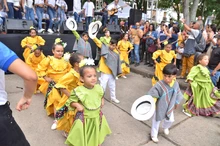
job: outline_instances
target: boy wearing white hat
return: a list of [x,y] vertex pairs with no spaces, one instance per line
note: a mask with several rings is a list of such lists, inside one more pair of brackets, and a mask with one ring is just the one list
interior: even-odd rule
[[157,99],[156,102],[156,109],[152,119],[151,135],[151,139],[156,143],[159,142],[158,137],[159,126],[161,121],[164,120],[162,127],[164,128],[164,134],[167,135],[169,134],[169,129],[174,121],[174,114],[173,110],[176,109],[181,100],[182,100],[183,96],[179,87],[179,85],[175,78],[178,71],[177,70],[176,66],[172,64],[169,64],[164,67],[163,72],[163,80],[158,81],[149,91],[148,94]]

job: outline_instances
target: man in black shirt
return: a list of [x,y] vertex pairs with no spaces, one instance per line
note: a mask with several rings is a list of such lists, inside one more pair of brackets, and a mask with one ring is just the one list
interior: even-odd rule
[[211,55],[210,60],[208,66],[209,70],[211,74],[211,79],[214,85],[217,86],[217,82],[219,81],[220,73],[220,35],[216,35],[215,37],[217,38],[217,42],[215,47],[214,45]]

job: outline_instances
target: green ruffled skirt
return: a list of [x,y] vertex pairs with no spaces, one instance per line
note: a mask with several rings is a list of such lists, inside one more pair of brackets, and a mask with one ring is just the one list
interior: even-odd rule
[[74,122],[72,126],[69,134],[65,142],[65,144],[67,144],[70,146],[97,146],[103,143],[105,138],[108,134],[111,134],[111,131],[108,124],[106,119],[104,115],[100,112],[99,116],[92,118],[85,118],[83,112],[77,112]]

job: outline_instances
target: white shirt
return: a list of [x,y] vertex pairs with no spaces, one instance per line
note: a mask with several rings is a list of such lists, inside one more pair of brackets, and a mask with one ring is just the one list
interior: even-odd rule
[[20,0],[14,0],[14,6],[20,7]]
[[182,59],[182,54],[179,54],[184,52],[184,48],[180,48],[180,46],[177,50],[181,53],[177,53],[177,59]]
[[[110,10],[117,8],[119,8],[121,6],[117,4],[116,6],[114,1],[112,4],[108,5],[107,9]],[[118,15],[118,13],[121,9],[119,9],[117,10],[119,11],[113,15]]]
[[7,2],[12,3],[14,3],[14,0],[7,0]]
[[2,10],[4,9],[0,10],[0,17],[5,17],[6,18],[7,17],[7,13],[3,11],[5,10]]
[[63,0],[57,0],[56,3],[56,5],[65,9],[66,11],[68,8],[68,7],[65,1]]
[[83,9],[85,9],[85,16],[88,17],[93,17],[93,12],[95,7],[94,6],[93,2],[89,1],[91,2],[86,1],[83,6]]
[[5,90],[5,78],[4,71],[0,69],[0,105],[4,105],[7,101],[7,94]]
[[35,0],[35,4],[44,4],[44,0]]
[[73,12],[80,13],[81,11],[81,0],[73,0]]
[[48,0],[48,4],[53,6],[54,8],[55,6],[56,1],[54,0]]
[[25,6],[27,6],[29,8],[33,8],[33,0],[25,0]]

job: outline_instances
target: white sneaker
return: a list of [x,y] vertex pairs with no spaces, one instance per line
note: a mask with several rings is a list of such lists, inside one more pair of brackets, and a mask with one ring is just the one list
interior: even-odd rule
[[111,101],[118,104],[119,103],[121,102],[117,99],[111,99]]
[[186,115],[190,117],[192,117],[192,115],[188,113],[183,109],[183,111],[182,112]]
[[55,130],[57,127],[57,120],[54,120],[52,125],[51,128],[53,130]]
[[46,31],[51,34],[54,33],[50,28]]
[[167,128],[168,129],[164,129],[164,133],[165,135],[169,135],[169,129]]
[[38,33],[41,33],[45,31],[45,29],[42,29],[38,30]]
[[114,78],[117,80],[118,80],[118,77]]
[[152,141],[156,143],[160,142],[159,141],[157,137],[151,137]]
[[126,76],[122,76],[122,78],[126,79],[127,77]]

